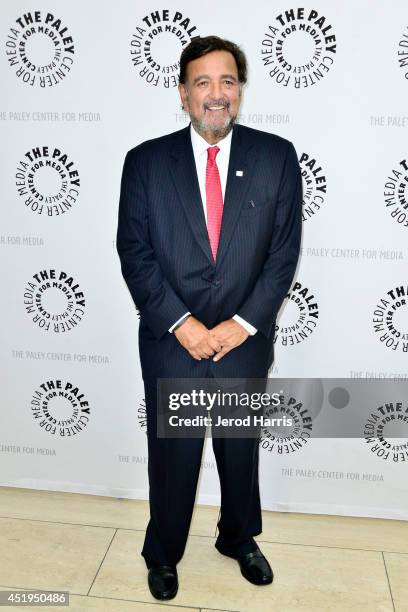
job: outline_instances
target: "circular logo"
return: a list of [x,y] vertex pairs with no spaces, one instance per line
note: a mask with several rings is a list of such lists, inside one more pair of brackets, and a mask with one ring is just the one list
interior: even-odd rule
[[269,25],[262,41],[261,58],[270,78],[275,82],[285,87],[291,86],[297,89],[313,86],[321,80],[330,70],[335,60],[336,48],[336,37],[332,27],[324,16],[314,9],[296,8],[298,9],[288,9],[276,17],[274,25]]
[[386,297],[381,298],[379,302],[376,306],[373,315],[373,321],[374,331],[384,346],[394,351],[408,353],[408,332],[406,330],[408,326],[407,313],[407,303],[408,287],[400,286],[387,292]]
[[408,456],[408,406],[407,402],[397,401],[399,402],[391,401],[381,406],[376,408],[369,416],[365,424],[363,433],[365,441],[374,455],[386,461],[391,461],[395,463],[401,462],[405,462]]
[[85,313],[85,299],[84,294],[73,277],[63,271],[58,271],[54,269],[48,269],[34,274],[26,286],[24,292],[24,303],[26,311],[32,318],[33,322],[40,328],[46,331],[58,333],[70,331],[80,323]]
[[301,170],[303,186],[302,217],[304,221],[314,216],[324,203],[327,187],[326,178],[320,164],[311,156],[307,153],[303,152],[299,158],[299,162]]
[[317,326],[319,317],[319,308],[315,297],[309,288],[305,287],[300,282],[295,282],[289,293],[286,296],[282,306],[283,310],[278,323],[275,327],[275,334],[274,343],[284,346],[299,344],[311,335]]
[[407,32],[403,33],[400,41],[399,42],[398,49],[397,53],[399,66],[404,73],[405,78],[408,79],[408,25],[407,27]]
[[178,77],[180,64],[179,60],[182,48],[188,44],[192,39],[198,37],[197,28],[191,22],[190,18],[179,11],[171,9],[154,10],[143,18],[142,22],[132,33],[130,55],[132,63],[138,74],[144,81],[154,86],[161,86],[165,88],[171,88],[178,86]]
[[406,159],[403,159],[398,166],[393,168],[386,180],[384,187],[384,198],[386,209],[395,222],[404,227],[408,227],[408,164]]
[[40,11],[31,11],[24,14],[16,19],[16,25],[10,28],[6,41],[6,53],[9,64],[15,71],[16,76],[25,83],[32,86],[38,86],[43,88],[55,86],[63,80],[69,73],[73,64],[75,51],[73,39],[64,23],[58,17],[53,14]]
[[137,416],[138,422],[142,430],[143,429],[144,429],[146,434],[147,434],[147,421],[146,402],[144,397],[143,399],[140,403],[137,410]]
[[273,420],[273,425],[266,425],[261,428],[261,436],[259,442],[260,447],[266,451],[280,455],[288,454],[296,451],[304,447],[309,441],[312,435],[312,418],[307,408],[304,407],[302,402],[291,396],[282,395],[279,396],[280,404],[265,407],[264,414],[264,423],[269,419]]
[[79,197],[80,181],[79,173],[74,164],[67,154],[60,149],[55,147],[42,146],[34,148],[27,152],[17,166],[16,177],[16,185],[18,194],[27,208],[37,214],[52,217],[62,215],[71,209]]
[[63,382],[62,380],[54,379],[42,384],[34,391],[31,401],[31,412],[34,419],[43,430],[50,434],[68,438],[76,435],[81,432],[88,425],[90,418],[90,409],[89,404],[84,395],[79,388],[70,382]]

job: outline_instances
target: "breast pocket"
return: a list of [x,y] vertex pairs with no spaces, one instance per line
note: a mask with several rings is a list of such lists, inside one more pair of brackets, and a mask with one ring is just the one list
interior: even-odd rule
[[259,214],[265,211],[271,209],[267,201],[266,202],[258,203],[251,200],[251,201],[245,203],[242,208],[240,216],[245,217],[257,216]]

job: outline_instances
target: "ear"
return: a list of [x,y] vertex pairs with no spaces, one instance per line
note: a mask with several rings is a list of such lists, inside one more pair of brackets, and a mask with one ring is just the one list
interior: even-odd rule
[[183,110],[187,112],[189,112],[188,96],[188,93],[185,84],[179,83],[178,88],[179,93]]

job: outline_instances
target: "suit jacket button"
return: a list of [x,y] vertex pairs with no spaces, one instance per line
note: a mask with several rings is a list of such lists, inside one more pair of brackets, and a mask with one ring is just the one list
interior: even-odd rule
[[206,281],[211,283],[212,281],[213,283],[214,273],[215,272],[210,271],[209,273],[203,274],[201,278]]
[[217,279],[217,280],[214,281],[214,286],[219,287],[221,285],[221,281]]

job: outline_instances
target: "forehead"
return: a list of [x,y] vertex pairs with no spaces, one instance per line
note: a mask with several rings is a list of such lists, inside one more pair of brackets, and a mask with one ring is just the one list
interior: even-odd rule
[[196,78],[200,75],[206,75],[212,78],[216,78],[224,74],[230,74],[238,77],[238,72],[236,62],[234,57],[229,51],[213,51],[205,55],[188,63],[187,68],[187,76],[190,80]]

